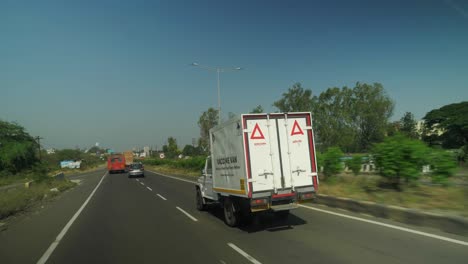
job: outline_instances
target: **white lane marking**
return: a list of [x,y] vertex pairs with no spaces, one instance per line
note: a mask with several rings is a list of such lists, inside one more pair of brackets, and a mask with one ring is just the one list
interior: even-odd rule
[[151,191],[153,190],[149,187],[145,187],[149,190]]
[[140,182],[141,185],[146,185],[142,182]]
[[192,216],[188,213],[179,207],[176,207],[177,209],[183,213],[192,220],[196,222],[197,221],[199,221],[194,217]]
[[198,183],[196,181],[192,181],[183,179],[176,177],[163,174],[149,170],[146,171],[148,171],[155,174],[165,177],[171,178],[177,180],[190,183],[194,184]]
[[137,179],[135,180],[139,182],[139,179]]
[[236,246],[235,244],[231,243],[227,243],[228,247],[229,246],[243,256],[247,259],[252,263],[257,264],[261,264],[261,262],[260,262],[245,252],[241,249]]
[[46,263],[48,259],[54,251],[69,229],[74,222],[86,206],[101,184],[107,174],[108,173],[105,173],[97,185],[94,189],[89,196],[78,210],[68,222],[58,235],[55,240],[49,247],[42,256],[37,262],[37,264],[42,264]]
[[321,209],[303,205],[298,205],[301,206],[301,207],[333,215],[355,220],[373,224],[382,226],[407,232],[419,235],[433,238],[445,241],[462,245],[467,246],[468,246],[468,242],[463,241],[450,238],[432,234],[424,232],[414,230],[407,228],[402,227],[389,224],[387,224],[375,221],[347,215],[342,214],[333,212],[326,210]]
[[156,195],[159,196],[161,199],[166,200],[168,200],[166,198],[159,194]]

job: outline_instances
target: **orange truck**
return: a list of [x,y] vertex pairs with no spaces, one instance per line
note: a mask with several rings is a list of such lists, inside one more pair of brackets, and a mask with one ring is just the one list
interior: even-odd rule
[[126,171],[126,167],[125,156],[122,154],[113,154],[108,157],[107,167],[109,174],[124,172]]
[[125,151],[123,154],[125,158],[126,169],[127,167],[127,170],[134,161],[133,156],[133,152],[131,151]]

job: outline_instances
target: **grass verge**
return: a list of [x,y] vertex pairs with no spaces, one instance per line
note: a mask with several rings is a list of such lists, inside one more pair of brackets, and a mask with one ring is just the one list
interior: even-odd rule
[[341,176],[320,181],[319,193],[332,196],[349,198],[357,200],[374,202],[387,205],[391,205],[428,211],[443,213],[450,213],[468,217],[468,186],[450,186],[446,187],[440,186],[431,186],[419,184],[415,184],[406,186],[400,191],[380,187],[381,178],[377,176],[354,176]]
[[[56,196],[62,192],[66,190],[75,186],[77,184],[67,180],[52,180],[34,184],[29,188],[25,188],[21,187],[12,189],[5,191],[0,192],[0,219],[8,217],[19,212],[21,212],[27,209],[36,203],[45,200],[50,199]],[[54,188],[57,188],[58,192],[50,191]]]
[[201,175],[200,171],[196,171],[188,169],[176,168],[172,167],[169,165],[156,165],[158,166],[152,165],[145,165],[145,168],[151,170],[161,173],[166,174],[178,176],[183,176],[189,178],[193,178],[193,180],[195,180]]

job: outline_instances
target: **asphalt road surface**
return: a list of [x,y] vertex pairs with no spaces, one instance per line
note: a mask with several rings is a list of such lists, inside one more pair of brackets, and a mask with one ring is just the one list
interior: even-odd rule
[[[425,229],[310,204],[293,211],[286,223],[279,221],[267,214],[260,217],[249,227],[231,228],[224,224],[222,210],[216,209],[206,212],[197,211],[195,205],[195,188],[193,183],[166,177],[147,171],[144,178],[128,178],[126,174],[108,174],[101,170],[73,177],[82,181],[80,185],[32,212],[11,221],[6,229],[0,232],[0,263],[201,263],[406,263],[468,263],[468,238],[429,229]],[[393,228],[397,226],[409,229],[402,230]],[[389,225],[382,226],[371,221]],[[412,230],[425,233],[416,234]],[[358,217],[352,219],[345,216]],[[367,222],[358,219],[371,220]]]

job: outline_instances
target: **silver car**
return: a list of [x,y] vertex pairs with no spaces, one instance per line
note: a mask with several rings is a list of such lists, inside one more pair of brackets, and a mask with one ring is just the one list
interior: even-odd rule
[[140,163],[134,163],[130,165],[128,170],[129,176],[128,174],[129,179],[130,177],[139,176],[144,177],[144,166]]

